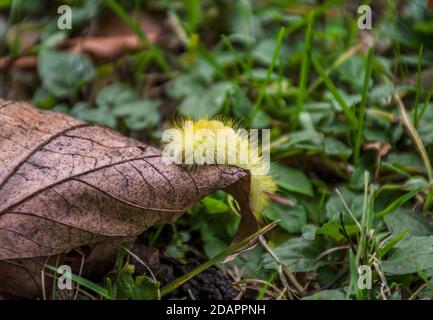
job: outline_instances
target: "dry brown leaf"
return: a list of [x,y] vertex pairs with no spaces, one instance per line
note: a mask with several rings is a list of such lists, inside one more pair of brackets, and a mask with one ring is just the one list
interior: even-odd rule
[[250,207],[250,177],[248,171],[235,167],[213,166],[201,166],[191,171],[172,164],[167,164],[162,160],[160,150],[119,134],[106,127],[84,123],[61,113],[39,110],[24,102],[0,101],[0,290],[10,294],[19,294],[23,279],[17,272],[33,279],[25,284],[33,287],[26,291],[35,293],[40,286],[40,273],[45,259],[84,246],[92,248],[96,245],[111,243],[132,239],[157,222],[167,223],[175,220],[199,200],[218,189],[222,189],[233,195],[240,205],[242,218],[237,237],[242,238],[258,230],[257,224]]
[[129,35],[127,36],[97,37],[93,37],[75,38],[67,40],[63,45],[72,53],[87,53],[98,58],[115,58],[120,56],[125,53],[142,48],[144,47],[136,35]]
[[[58,45],[59,49],[74,53],[85,53],[90,55],[95,58],[106,59],[114,59],[133,51],[143,49],[144,45],[137,35],[122,21],[116,15],[111,14],[98,21],[92,21],[89,33],[85,36],[76,37],[62,41]],[[8,55],[0,58],[0,71],[8,69],[12,67],[20,69],[34,69],[37,65],[37,57],[32,55],[28,55],[30,45],[28,44],[24,48],[21,56],[14,58]],[[141,29],[150,43],[154,43],[159,40],[163,32],[161,26],[147,14],[140,13],[140,23]],[[31,40],[26,40],[26,43],[34,43],[36,38],[33,32],[28,35],[24,34],[26,37],[23,41],[29,37],[33,42],[28,42]]]
[[[89,34],[83,37],[77,37],[70,39],[66,39],[60,46],[73,53],[86,53],[91,55],[96,58],[115,58],[132,51],[141,50],[144,45],[137,35],[126,24],[113,14],[93,23],[90,28]],[[140,23],[141,29],[150,43],[154,43],[158,41],[162,33],[161,26],[147,14],[140,13]],[[136,20],[136,14],[130,13]]]

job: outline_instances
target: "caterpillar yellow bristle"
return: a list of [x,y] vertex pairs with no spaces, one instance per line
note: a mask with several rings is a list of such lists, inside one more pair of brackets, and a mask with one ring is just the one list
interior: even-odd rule
[[[262,214],[269,201],[267,194],[275,192],[277,188],[276,184],[269,173],[269,157],[264,157],[258,146],[258,135],[253,135],[244,129],[238,128],[234,121],[228,120],[221,118],[210,119],[206,118],[195,120],[185,118],[174,123],[172,127],[175,131],[170,133],[170,137],[163,138],[166,143],[170,141],[170,150],[171,156],[179,160],[174,163],[185,165],[190,168],[198,165],[209,164],[221,164],[235,166],[251,171],[251,186],[250,203],[254,213],[258,220],[262,220]],[[179,142],[173,144],[173,141]]]

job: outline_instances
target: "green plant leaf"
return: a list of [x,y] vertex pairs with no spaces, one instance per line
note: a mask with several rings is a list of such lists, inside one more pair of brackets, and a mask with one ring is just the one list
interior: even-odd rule
[[234,87],[231,82],[219,82],[214,84],[208,89],[202,90],[195,93],[185,98],[182,102],[179,108],[180,112],[185,115],[191,116],[194,118],[208,117],[212,117],[218,113],[222,108],[225,101],[229,93]]
[[398,208],[402,206],[407,202],[417,195],[422,189],[423,188],[420,188],[413,190],[404,194],[395,200],[384,209],[376,213],[376,217],[382,217],[387,215],[393,212]]
[[407,228],[394,236],[383,244],[384,245],[380,247],[378,253],[378,257],[381,258],[385,255],[399,242],[409,233],[409,228]]
[[429,145],[433,144],[433,103],[431,103],[427,105],[424,113],[418,124],[418,132],[422,140],[425,145]]
[[229,211],[229,206],[223,201],[210,197],[206,197],[206,198],[202,200],[203,204],[205,205],[206,209],[209,214],[215,214],[224,213]]
[[406,171],[411,171],[415,170],[415,171],[419,172],[423,170],[423,165],[422,161],[416,153],[402,152],[397,153],[393,152],[389,154],[384,158],[383,163],[397,168]]
[[273,221],[279,220],[278,225],[283,229],[290,233],[297,233],[301,232],[302,228],[307,222],[307,213],[303,205],[297,204],[293,206],[288,206],[272,203],[269,207],[265,209],[264,214],[267,218]]
[[95,123],[102,124],[110,127],[115,128],[117,123],[116,119],[112,114],[111,110],[107,106],[96,108],[91,108],[87,103],[83,102],[78,102],[71,108],[71,115],[79,119],[90,122]]
[[99,107],[107,107],[112,109],[122,105],[133,101],[138,99],[136,94],[129,86],[125,84],[118,83],[116,84],[108,85],[99,91],[95,99],[96,103]]
[[385,223],[390,231],[395,235],[399,234],[405,229],[409,228],[409,236],[428,236],[433,235],[433,227],[425,216],[414,210],[406,208],[397,208],[393,213],[386,216],[384,218]]
[[302,298],[302,300],[347,300],[346,293],[343,289],[336,289],[332,290],[324,290],[309,296]]
[[[326,242],[322,239],[318,239],[311,241],[305,240],[302,236],[297,238],[293,238],[289,240],[273,250],[277,257],[284,263],[286,263],[292,272],[308,272],[317,270],[317,268],[326,264],[325,261],[316,259],[319,254],[326,250]],[[267,269],[274,269],[278,268],[278,265],[272,257],[268,254],[263,256],[263,267]]]
[[113,84],[102,89],[98,94],[96,98],[96,103],[98,107],[94,113],[103,115],[105,114],[107,118],[113,118],[124,119],[127,127],[132,130],[140,130],[153,127],[157,124],[160,119],[159,110],[158,112],[159,105],[157,102],[141,98],[128,86],[124,84]]
[[200,80],[200,78],[193,74],[183,74],[176,78],[171,84],[168,90],[168,92],[171,97],[179,99],[187,96],[194,95],[198,92],[202,91],[204,86]]
[[302,194],[308,196],[313,197],[313,189],[310,181],[307,177],[302,171],[277,164],[272,167],[272,174],[274,178],[280,187],[288,191]]
[[113,115],[117,117],[121,117],[125,118],[125,123],[129,129],[134,130],[140,130],[153,127],[159,122],[160,118],[159,111],[158,113],[159,104],[156,102],[144,99],[140,99],[138,100],[134,100],[124,104],[116,106],[113,111]]
[[[334,239],[338,242],[342,241],[344,239],[344,235],[340,232],[341,227],[340,223],[335,220],[330,220],[317,229],[316,233],[317,235],[321,235],[328,236]],[[344,227],[346,231],[349,236],[352,236],[358,233],[359,231],[358,227],[355,225],[346,225],[345,223]]]
[[350,148],[342,142],[338,140],[331,138],[325,138],[324,141],[324,150],[327,155],[333,156],[337,156],[343,159],[346,159],[350,157],[352,153],[352,149]]
[[416,273],[420,270],[424,272],[429,276],[433,276],[433,236],[416,236],[414,237],[404,237],[391,251],[391,253],[387,260],[383,262],[383,268],[386,274],[400,275]]
[[38,72],[43,84],[44,88],[57,98],[65,98],[74,94],[79,90],[81,86],[90,81],[94,77],[95,71],[94,67],[91,61],[87,56],[80,54],[72,54],[64,52],[59,52],[48,50],[43,50],[38,57]]
[[341,80],[342,80],[349,84],[354,92],[361,92],[365,76],[365,62],[363,57],[358,55],[354,55],[348,59],[343,63],[342,63],[338,69],[338,72]]
[[[344,200],[355,217],[357,218],[361,217],[362,212],[363,200],[363,195],[359,193],[355,193],[346,187],[342,186],[339,190]],[[354,223],[352,219],[347,219],[347,211],[341,199],[336,192],[333,192],[326,205],[326,216],[330,219],[334,219],[338,218],[340,213],[344,213],[344,220],[350,223]]]
[[315,240],[316,236],[316,231],[317,233],[318,228],[316,225],[312,224],[305,224],[302,228],[302,235],[305,240],[309,240],[310,241]]

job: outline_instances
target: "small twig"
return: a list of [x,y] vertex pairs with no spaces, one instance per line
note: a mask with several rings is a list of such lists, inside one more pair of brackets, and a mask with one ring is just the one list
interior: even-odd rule
[[282,292],[280,296],[278,296],[276,300],[281,300],[281,299],[285,293],[286,290],[287,292],[287,288],[285,288]]
[[41,271],[41,284],[42,288],[43,300],[47,300],[45,286],[45,272],[43,268]]
[[41,270],[41,284],[42,288],[43,300],[47,300],[46,292],[45,281],[45,265],[48,261],[49,259],[48,256],[45,260],[44,266]]
[[271,283],[265,280],[257,279],[244,279],[240,281],[234,283],[235,285],[239,285],[245,282],[246,283],[250,282],[254,282],[260,284],[264,284],[270,287],[274,290],[278,292],[278,294],[281,294],[282,292],[282,290],[281,290]]
[[287,294],[289,300],[293,300],[292,290],[289,284],[288,284],[286,276],[284,274],[281,263],[279,266],[278,264],[277,272],[283,285],[285,286],[284,291],[288,293]]
[[407,113],[406,109],[402,100],[397,92],[393,93],[393,97],[397,104],[399,108],[401,115],[401,119],[408,132],[412,139],[424,163],[425,168],[427,172],[428,177],[430,181],[433,180],[433,172],[430,160],[427,153],[424,145],[417,131],[413,125]]
[[302,296],[304,292],[304,288],[300,285],[296,278],[290,270],[289,266],[285,263],[282,262],[268,245],[266,241],[263,236],[259,236],[259,240],[262,245],[264,248],[274,260],[277,264],[281,266],[283,271],[294,286],[296,289],[297,293],[301,295]]
[[351,218],[352,218],[358,227],[360,232],[362,231],[362,227],[355,217],[354,216],[351,210],[348,206],[342,195],[338,189],[335,189],[335,190],[337,194],[340,198],[343,204]]
[[[84,267],[85,255],[81,250],[77,249],[74,250],[79,253],[82,257],[80,265],[80,267],[78,276],[80,276],[81,278],[83,267]],[[76,286],[76,292],[74,296],[74,300],[76,300],[80,291],[79,283],[77,283]]]
[[244,294],[246,290],[246,288],[240,288],[239,290],[239,294],[233,299],[235,300],[240,300]]
[[374,256],[372,258],[374,267],[378,273],[381,280],[381,285],[380,294],[384,300],[387,300],[387,292],[390,296],[390,288],[389,288],[387,283],[386,278],[381,267],[380,267],[378,259]]
[[408,299],[409,300],[414,300],[418,294],[419,294],[421,290],[425,288],[428,284],[429,283],[425,283],[421,285]]
[[350,247],[354,253],[355,252],[357,251],[357,248],[355,244],[352,240],[350,236],[348,234],[345,227],[343,219],[343,214],[344,213],[340,212],[339,219],[341,227],[339,229],[340,232],[345,238],[349,243]]
[[318,255],[315,259],[316,261],[319,260],[325,256],[333,252],[340,250],[348,249],[352,247],[349,245],[345,245],[343,246],[339,246],[331,248],[325,251]]
[[[135,254],[127,248],[123,246],[119,246],[124,250],[136,260],[146,268],[151,276],[154,283],[155,284],[158,282],[155,276],[150,267]],[[158,287],[157,292],[157,297],[159,301],[161,299],[160,290]]]

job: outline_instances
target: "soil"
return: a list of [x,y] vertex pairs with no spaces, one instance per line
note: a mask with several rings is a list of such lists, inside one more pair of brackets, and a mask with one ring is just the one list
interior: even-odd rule
[[[232,280],[224,272],[217,268],[213,267],[202,272],[168,295],[163,299],[180,299],[217,300],[232,300],[240,293],[232,285]],[[153,272],[155,277],[163,286],[178,278],[188,272],[196,268],[198,264],[191,263],[186,265],[182,265],[177,261],[173,261],[173,259],[161,255],[157,249],[153,248],[148,248],[140,244],[133,244],[132,251],[143,260]],[[137,274],[141,274],[147,271],[145,266],[138,262],[134,262]]]

